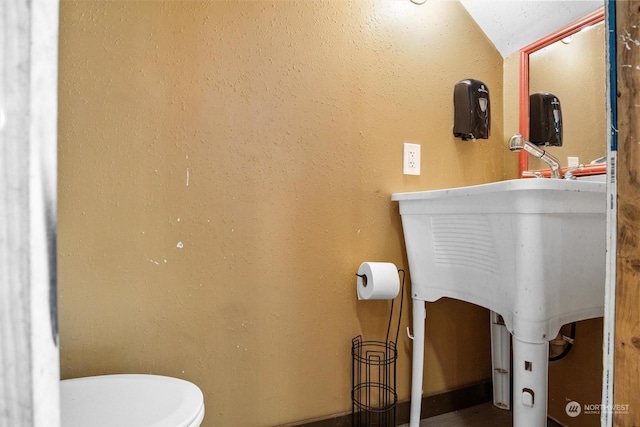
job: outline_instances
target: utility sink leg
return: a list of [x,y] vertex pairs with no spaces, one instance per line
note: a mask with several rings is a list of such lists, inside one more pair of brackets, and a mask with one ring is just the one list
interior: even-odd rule
[[493,399],[493,404],[500,409],[506,410],[510,410],[511,384],[511,334],[507,329],[501,317],[498,313],[491,311],[490,316],[491,349],[492,363]]
[[531,343],[522,341],[513,335],[512,346],[513,344],[513,427],[547,427],[547,395],[548,373],[548,356],[549,342]]
[[413,299],[413,348],[412,369],[411,392],[410,421],[410,427],[419,427],[420,421],[424,360],[425,331],[426,311],[426,306],[424,300]]

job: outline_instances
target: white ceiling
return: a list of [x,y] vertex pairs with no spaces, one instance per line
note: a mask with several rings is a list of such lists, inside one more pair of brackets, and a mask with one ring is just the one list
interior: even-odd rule
[[524,47],[586,15],[604,5],[604,0],[536,0],[459,0],[478,24],[503,57],[507,57]]

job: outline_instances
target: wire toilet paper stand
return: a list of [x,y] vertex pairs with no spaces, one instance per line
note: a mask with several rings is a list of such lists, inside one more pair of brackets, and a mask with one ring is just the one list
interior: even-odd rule
[[400,304],[398,315],[395,340],[389,340],[394,310],[395,299],[392,301],[385,341],[364,341],[361,334],[352,340],[352,427],[391,427],[395,426],[397,400],[396,379],[397,343],[403,306],[405,273],[403,269],[397,271],[402,274],[402,283],[400,291]]

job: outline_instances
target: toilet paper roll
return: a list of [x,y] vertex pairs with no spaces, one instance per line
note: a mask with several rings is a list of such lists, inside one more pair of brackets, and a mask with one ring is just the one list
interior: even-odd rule
[[394,299],[398,294],[400,285],[397,267],[392,263],[384,262],[363,262],[358,269],[357,286],[357,294],[359,300],[367,300]]

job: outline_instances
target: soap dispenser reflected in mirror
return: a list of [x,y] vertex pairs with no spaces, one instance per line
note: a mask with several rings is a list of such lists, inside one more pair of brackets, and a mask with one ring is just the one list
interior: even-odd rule
[[562,147],[563,128],[561,107],[559,99],[551,93],[545,92],[531,94],[529,98],[529,140],[536,145],[553,146]]
[[529,103],[529,142],[520,134],[513,135],[509,141],[509,150],[515,152],[519,152],[523,149],[535,157],[540,159],[549,165],[551,172],[551,178],[560,179],[560,164],[557,158],[540,147],[545,146],[562,146],[562,116],[560,102],[556,96],[547,92],[530,94]]

